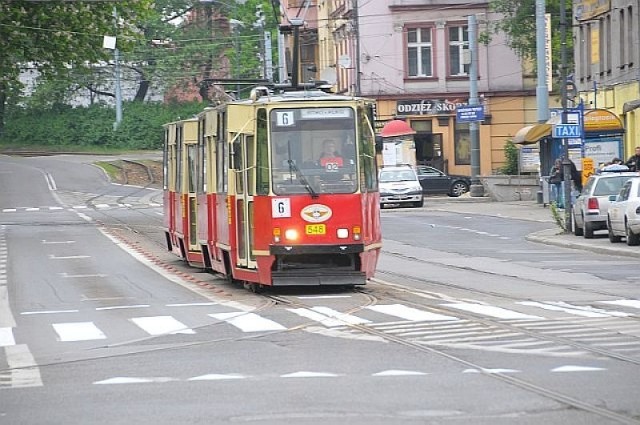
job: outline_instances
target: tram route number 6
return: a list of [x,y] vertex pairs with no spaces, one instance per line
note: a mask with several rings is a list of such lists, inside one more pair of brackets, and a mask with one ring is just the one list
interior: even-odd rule
[[294,112],[292,111],[277,111],[276,114],[276,120],[277,126],[294,126],[295,124],[294,116]]
[[290,200],[289,198],[272,198],[272,218],[286,218],[291,217],[291,213]]

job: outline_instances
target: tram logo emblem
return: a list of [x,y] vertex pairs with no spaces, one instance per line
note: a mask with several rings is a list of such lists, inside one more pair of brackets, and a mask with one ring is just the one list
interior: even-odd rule
[[313,223],[320,223],[325,221],[329,219],[332,215],[332,210],[327,206],[320,204],[313,204],[307,206],[303,208],[300,214],[303,220]]

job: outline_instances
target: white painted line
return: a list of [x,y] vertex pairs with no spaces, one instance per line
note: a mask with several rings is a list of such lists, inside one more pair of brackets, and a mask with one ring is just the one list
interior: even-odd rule
[[4,285],[0,287],[0,327],[15,327],[16,325],[15,319],[14,319],[10,305],[9,300],[8,288]]
[[96,385],[109,384],[125,384],[146,383],[151,383],[155,381],[150,378],[146,378],[124,377],[115,377],[117,378],[112,378],[92,383]]
[[49,257],[50,259],[54,259],[58,260],[59,259],[63,260],[70,259],[79,259],[90,258],[90,256],[86,255],[66,256],[61,256],[59,257],[52,254],[50,254]]
[[76,242],[72,240],[62,241],[54,241],[42,240],[42,244],[72,244]]
[[339,320],[334,319],[327,316],[311,310],[303,308],[299,308],[297,309],[286,309],[289,311],[294,313],[298,315],[315,321],[329,328],[334,327],[345,326],[345,323]]
[[6,208],[1,211],[3,212],[17,212],[17,209],[15,208]]
[[15,345],[15,341],[13,333],[13,328],[11,327],[0,327],[0,347],[11,346]]
[[130,320],[142,329],[151,335],[155,336],[169,334],[195,334],[195,332],[182,323],[170,316],[154,316],[150,317],[145,317],[131,318]]
[[542,317],[524,314],[498,307],[469,303],[458,303],[454,304],[443,304],[443,306],[457,309],[501,319],[542,319]]
[[203,381],[224,380],[243,379],[247,377],[239,374],[207,374],[203,375],[194,377],[188,379],[188,381]]
[[366,307],[367,309],[379,312],[396,317],[412,321],[452,321],[461,320],[455,317],[437,314],[409,307],[399,304],[392,304],[390,305],[374,305]]
[[52,325],[59,337],[59,340],[63,342],[80,341],[94,340],[101,339],[106,339],[106,337],[102,331],[98,328],[97,328],[93,322],[70,322],[68,323],[56,323]]
[[150,305],[124,305],[126,306],[121,306],[101,307],[95,308],[96,311],[111,310],[125,309],[146,308],[150,307]]
[[30,208],[26,208],[25,211],[29,212],[33,212],[41,210],[39,209],[41,208],[33,207],[28,207]]
[[51,206],[50,205],[49,210],[53,211],[58,210],[60,210],[65,209],[63,207]]
[[286,328],[278,323],[253,313],[235,312],[225,313],[209,314],[210,317],[224,321],[238,328],[244,332],[276,331],[281,330],[285,330]]
[[489,369],[483,368],[481,369],[467,369],[462,372],[465,373],[491,373],[489,374],[498,373],[517,373],[521,372],[519,370],[507,369],[498,369],[500,368],[493,369]]
[[301,372],[296,372],[288,374],[282,375],[279,377],[286,378],[311,378],[332,377],[336,377],[340,375],[324,372],[319,372],[299,371]]
[[426,373],[417,371],[399,370],[385,370],[387,371],[383,371],[376,373],[375,373],[370,376],[420,376],[427,375]]
[[75,210],[80,209],[87,209],[89,208],[85,205],[81,205],[77,206],[72,206],[71,208]]
[[563,366],[552,369],[551,372],[577,372],[598,371],[602,371],[607,370],[603,368],[593,367],[576,366],[572,365],[565,365],[567,366]]
[[640,300],[635,300],[621,299],[623,300],[607,301],[600,301],[599,303],[609,304],[613,305],[617,305],[626,307],[630,307],[638,309],[640,309]]
[[315,311],[319,313],[339,320],[347,324],[354,324],[352,325],[370,323],[370,321],[366,319],[360,318],[356,316],[340,312],[327,307],[320,306],[311,308]]
[[18,387],[38,387],[43,385],[39,369],[32,354],[27,346],[23,344],[5,347],[6,360],[10,371],[10,385],[15,388]]
[[50,314],[71,313],[76,313],[80,311],[78,310],[51,310],[49,311],[33,311],[21,312],[20,315],[31,315],[46,314]]
[[547,304],[536,302],[522,301],[524,302],[517,302],[516,304],[541,308],[547,310],[556,311],[560,311],[574,315],[586,317],[598,318],[605,317],[612,317],[606,314],[587,311]]
[[633,314],[618,311],[602,310],[604,309],[595,308],[591,306],[578,306],[566,303],[566,302],[561,301],[559,302],[549,302],[549,304],[555,305],[561,307],[569,308],[582,311],[603,314],[607,316],[622,317],[627,317]]
[[64,278],[103,278],[109,276],[106,274],[88,274],[70,275],[65,272],[61,273],[59,273],[60,276]]
[[110,208],[110,205],[108,204],[99,204],[95,205],[96,208],[101,209],[105,209]]
[[195,306],[208,306],[217,305],[220,303],[212,302],[201,302],[197,303],[182,303],[166,304],[167,307],[176,307]]

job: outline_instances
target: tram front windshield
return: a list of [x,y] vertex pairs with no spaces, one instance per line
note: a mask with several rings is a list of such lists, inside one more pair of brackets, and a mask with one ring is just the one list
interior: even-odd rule
[[272,110],[270,114],[270,139],[271,147],[273,192],[278,195],[299,194],[309,193],[313,196],[328,193],[354,193],[357,189],[357,167],[356,134],[354,110],[347,107],[326,107],[322,108],[293,108]]

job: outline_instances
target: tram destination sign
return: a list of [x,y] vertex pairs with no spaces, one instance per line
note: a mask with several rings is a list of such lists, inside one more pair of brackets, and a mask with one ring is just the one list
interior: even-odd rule
[[484,121],[484,105],[465,105],[457,108],[456,113],[456,118],[458,122],[467,122]]

